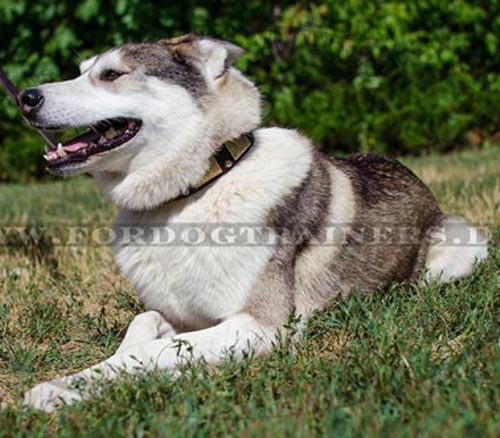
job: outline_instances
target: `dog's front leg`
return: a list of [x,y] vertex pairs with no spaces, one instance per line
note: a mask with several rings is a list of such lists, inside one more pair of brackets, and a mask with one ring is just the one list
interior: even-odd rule
[[[171,325],[165,320],[161,314],[155,311],[148,311],[136,316],[131,323],[128,328],[125,336],[115,355],[123,353],[131,348],[159,338],[171,338],[175,335],[175,331]],[[24,401],[24,405],[29,406],[36,407],[46,411],[53,411],[53,403],[46,403],[45,407],[43,406],[44,400],[54,399],[63,401],[68,403],[74,401],[80,401],[87,395],[85,391],[72,388],[75,379],[71,377],[66,377],[58,379],[40,384],[25,394]]]
[[[139,344],[135,344],[125,351],[119,352],[107,360],[95,366],[69,377],[60,380],[39,385],[27,393],[24,400],[25,405],[37,408],[49,412],[53,411],[60,402],[69,403],[89,398],[101,379],[114,379],[120,372],[139,373],[156,369],[172,369],[187,359],[199,359],[203,358],[210,363],[214,363],[220,360],[228,351],[239,357],[244,350],[253,350],[257,355],[269,350],[275,332],[275,328],[262,326],[251,316],[247,314],[240,314],[227,319],[215,327],[193,332],[177,335],[169,339],[158,339]],[[84,383],[83,389],[79,391],[72,389],[72,385]]]
[[116,353],[122,353],[136,345],[142,344],[160,338],[170,338],[175,335],[175,331],[171,324],[168,323],[159,312],[153,311],[147,311],[147,312],[137,315],[133,320],[128,328],[124,338]]

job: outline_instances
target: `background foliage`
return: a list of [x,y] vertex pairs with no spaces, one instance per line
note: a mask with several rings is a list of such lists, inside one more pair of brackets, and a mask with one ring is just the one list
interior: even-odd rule
[[[0,0],[0,60],[15,83],[21,87],[76,76],[78,61],[110,46],[130,41],[148,40],[192,31],[233,40],[248,50],[238,65],[259,84],[267,100],[266,123],[299,128],[312,137],[328,152],[372,151],[390,154],[448,151],[470,142],[478,143],[500,130],[500,58],[499,54],[500,18],[500,0],[466,1],[462,0],[370,1],[357,0],[312,2],[284,1],[173,0],[160,4],[152,0],[82,1],[58,0]],[[36,134],[23,128],[16,110],[3,96],[0,103],[0,180],[23,180],[44,175],[41,141]]]

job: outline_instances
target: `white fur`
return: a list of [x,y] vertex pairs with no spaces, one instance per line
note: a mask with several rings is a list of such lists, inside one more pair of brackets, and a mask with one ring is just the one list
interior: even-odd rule
[[[275,250],[271,245],[261,246],[147,246],[127,245],[115,248],[116,259],[125,274],[133,283],[146,309],[158,310],[170,320],[200,328],[239,312],[246,302],[257,277]],[[153,210],[140,212],[122,211],[117,222],[143,228],[149,224],[172,226],[176,224],[200,224],[200,229],[209,228],[210,224],[264,224],[267,212],[288,192],[302,181],[311,163],[310,143],[295,133],[276,128],[261,129],[256,132],[256,144],[246,158],[213,187],[184,201],[166,204]]]
[[98,55],[94,56],[81,62],[79,66],[80,73],[83,74],[89,70],[93,67],[98,58]]
[[441,229],[435,231],[432,236],[434,243],[429,250],[426,261],[426,279],[431,280],[450,281],[462,277],[470,275],[472,272],[475,264],[483,260],[487,257],[487,243],[485,237],[476,228],[471,226],[463,219],[456,217],[448,217],[443,223]]

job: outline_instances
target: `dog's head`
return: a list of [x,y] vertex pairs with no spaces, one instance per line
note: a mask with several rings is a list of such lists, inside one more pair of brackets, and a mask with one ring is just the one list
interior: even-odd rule
[[[121,174],[120,181],[133,174],[148,175],[150,169],[164,159],[170,166],[175,165],[175,158],[187,153],[194,154],[193,143],[213,137],[223,141],[255,127],[260,121],[260,108],[258,95],[251,83],[230,66],[244,51],[234,44],[211,38],[186,35],[181,37],[140,44],[129,44],[107,51],[80,64],[81,75],[75,79],[63,82],[46,84],[26,90],[19,95],[19,103],[26,117],[35,126],[44,130],[83,127],[89,130],[49,151],[45,155],[49,171],[59,175],[68,175],[84,172],[95,174],[104,173]],[[243,108],[239,100],[246,98],[234,89],[228,93],[229,76],[236,78],[247,92],[257,104]],[[249,119],[242,113],[249,110],[251,114]]]

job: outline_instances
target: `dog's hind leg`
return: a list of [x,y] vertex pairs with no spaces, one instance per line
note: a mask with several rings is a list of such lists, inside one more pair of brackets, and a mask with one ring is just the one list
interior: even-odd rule
[[479,230],[469,224],[464,220],[458,217],[452,216],[445,216],[437,228],[432,231],[431,238],[431,245],[426,258],[426,279],[430,280],[449,281],[472,274],[474,263],[484,260],[487,256],[487,240]]
[[161,314],[155,311],[149,311],[136,316],[128,327],[126,334],[116,353],[122,353],[129,349],[135,345],[160,338],[170,338],[174,336],[176,332],[172,326],[165,320]]

